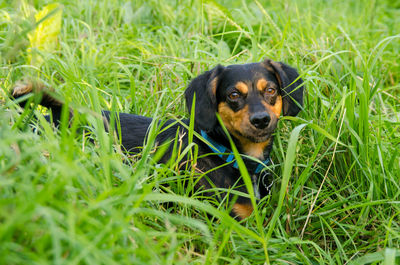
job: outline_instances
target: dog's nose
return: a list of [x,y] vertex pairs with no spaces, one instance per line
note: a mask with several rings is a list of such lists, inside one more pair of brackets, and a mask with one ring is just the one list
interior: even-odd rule
[[270,117],[268,113],[266,112],[258,112],[251,115],[250,120],[251,124],[255,126],[258,129],[263,129],[268,126],[268,125],[270,121]]

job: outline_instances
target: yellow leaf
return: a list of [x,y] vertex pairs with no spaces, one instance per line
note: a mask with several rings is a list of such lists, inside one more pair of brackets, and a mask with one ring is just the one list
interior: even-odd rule
[[39,67],[43,63],[43,59],[40,53],[43,52],[49,53],[54,51],[57,47],[58,41],[58,37],[61,30],[61,26],[62,10],[60,4],[50,4],[46,6],[34,16],[37,24],[33,32],[29,33],[28,36],[30,43],[28,50],[28,62],[32,65]]

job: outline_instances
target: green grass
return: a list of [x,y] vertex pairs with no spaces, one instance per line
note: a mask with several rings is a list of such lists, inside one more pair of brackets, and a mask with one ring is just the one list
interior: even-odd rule
[[[306,1],[172,1],[158,0],[133,2],[118,0],[63,1],[62,25],[57,51],[43,54],[45,62],[39,66],[29,65],[27,49],[29,45],[27,33],[35,28],[31,13],[41,9],[50,1],[42,0],[2,1],[0,6],[0,264],[262,264],[266,262],[277,264],[393,264],[400,262],[400,63],[400,5],[395,1]],[[224,65],[259,61],[267,57],[297,67],[307,86],[304,109],[297,118],[284,118],[280,121],[272,155],[276,174],[273,195],[260,203],[257,214],[241,224],[230,218],[223,202],[203,199],[203,194],[183,187],[195,180],[190,169],[178,170],[185,153],[195,156],[195,147],[180,150],[175,160],[165,165],[155,164],[154,137],[159,129],[155,125],[140,157],[127,157],[120,150],[114,136],[105,134],[96,113],[103,109],[147,115],[160,119],[188,117],[182,95],[190,79],[218,64]],[[71,129],[64,123],[59,132],[53,130],[44,120],[45,109],[21,110],[7,96],[14,82],[26,76],[33,76],[52,86],[77,113]],[[88,127],[77,130],[83,120],[87,121]]]

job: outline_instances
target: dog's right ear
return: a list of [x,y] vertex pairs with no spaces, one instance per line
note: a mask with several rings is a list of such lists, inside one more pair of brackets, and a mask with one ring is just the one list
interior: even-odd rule
[[185,97],[187,106],[190,114],[193,108],[192,104],[194,95],[195,95],[195,124],[198,128],[207,132],[214,128],[217,122],[216,114],[217,108],[217,102],[216,95],[221,73],[226,68],[218,64],[215,68],[200,75],[191,81],[185,92]]

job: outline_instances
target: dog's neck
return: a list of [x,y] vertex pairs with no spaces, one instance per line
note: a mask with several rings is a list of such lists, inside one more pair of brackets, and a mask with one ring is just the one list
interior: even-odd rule
[[[264,142],[259,143],[255,143],[243,137],[240,138],[230,134],[234,142],[238,149],[239,153],[243,154],[262,160],[269,158],[272,147],[273,140],[273,136],[272,136]],[[228,138],[223,130],[220,126],[214,127],[214,129],[207,133],[213,140],[226,147],[229,149],[232,149]]]

